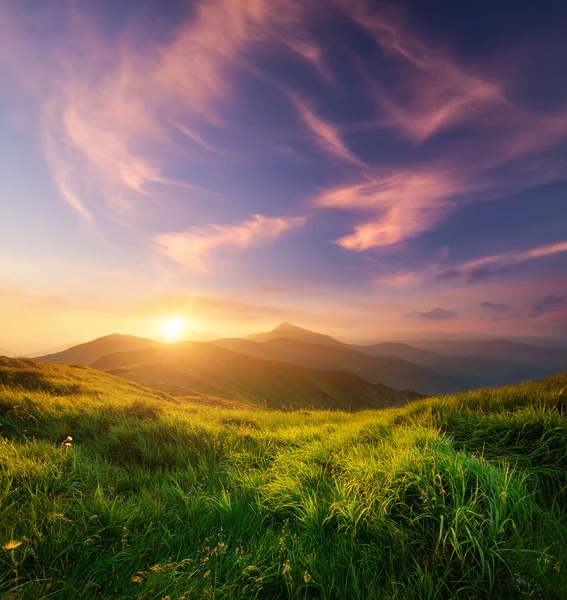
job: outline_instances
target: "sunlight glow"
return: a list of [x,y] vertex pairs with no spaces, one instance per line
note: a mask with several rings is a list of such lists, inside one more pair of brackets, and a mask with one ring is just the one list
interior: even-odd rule
[[163,321],[161,328],[164,340],[168,342],[174,342],[179,341],[182,339],[187,327],[187,323],[185,319],[181,317],[169,317]]

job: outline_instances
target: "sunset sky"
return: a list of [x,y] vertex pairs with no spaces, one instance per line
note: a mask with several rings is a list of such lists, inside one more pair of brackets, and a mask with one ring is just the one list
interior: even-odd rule
[[369,0],[49,0],[0,0],[0,348],[22,353],[83,341],[115,331],[159,338],[163,319],[185,319],[188,337],[235,336],[271,328],[285,320],[351,341],[422,337],[439,332],[567,338],[567,3],[561,0],[456,2],[452,0],[373,2]]

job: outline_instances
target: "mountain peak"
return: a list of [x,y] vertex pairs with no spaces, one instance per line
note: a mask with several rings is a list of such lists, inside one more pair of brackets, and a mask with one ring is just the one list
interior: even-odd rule
[[247,336],[244,339],[261,343],[278,338],[287,338],[308,343],[320,345],[333,346],[342,345],[341,343],[330,336],[312,331],[295,325],[288,322],[283,322],[272,330],[268,332],[258,333]]
[[308,331],[307,329],[303,328],[302,328],[291,323],[286,321],[284,321],[275,328],[273,330],[274,332],[279,331]]
[[127,334],[117,333],[112,333],[96,338],[90,342],[85,342],[88,343],[103,341],[129,340],[136,339],[144,339],[137,336]]

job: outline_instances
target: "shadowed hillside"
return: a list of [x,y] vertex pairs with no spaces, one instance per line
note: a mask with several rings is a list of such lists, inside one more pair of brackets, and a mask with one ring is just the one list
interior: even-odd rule
[[316,371],[281,362],[260,360],[222,348],[210,343],[190,342],[182,342],[145,350],[119,353],[103,357],[94,363],[94,367],[138,382],[146,386],[162,390],[174,395],[210,395],[275,408],[294,406],[313,406],[325,408],[345,408],[380,407],[398,405],[419,396],[414,392],[397,391],[381,384],[372,384],[355,374],[345,371]]
[[314,369],[348,370],[373,383],[379,382],[397,389],[412,389],[423,394],[442,394],[457,391],[465,386],[458,381],[393,356],[371,356],[339,343],[335,345],[316,345],[297,340],[280,337],[269,340],[263,343],[256,343],[247,339],[230,339],[214,341],[218,345],[247,355],[269,360],[278,360]]
[[36,357],[36,359],[43,362],[54,363],[83,364],[90,365],[103,356],[116,352],[139,350],[155,347],[161,345],[161,342],[149,339],[134,336],[118,334],[111,334],[94,340],[89,342],[77,345],[57,353]]
[[567,597],[567,507],[564,491],[567,484],[567,375],[552,377],[540,383],[420,400],[404,408],[362,412],[245,410],[243,406],[171,397],[88,367],[45,364],[26,359],[0,359],[0,597],[21,600],[48,599],[212,598],[238,600],[263,600],[309,598],[324,600],[492,599],[531,598],[558,600]]

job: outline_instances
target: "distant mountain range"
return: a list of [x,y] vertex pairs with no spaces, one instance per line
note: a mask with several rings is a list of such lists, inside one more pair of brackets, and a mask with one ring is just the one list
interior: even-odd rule
[[178,396],[208,395],[275,408],[286,406],[308,406],[334,408],[357,408],[399,405],[419,396],[414,392],[398,391],[379,383],[371,383],[348,371],[324,371],[305,368],[280,361],[261,360],[232,351],[213,344],[201,342],[181,342],[148,349],[114,353],[103,357],[93,363],[93,367]]
[[38,358],[46,362],[83,363],[178,396],[213,396],[246,403],[278,407],[290,405],[363,408],[397,405],[420,395],[439,395],[476,387],[505,385],[538,379],[567,368],[567,349],[537,346],[506,340],[416,340],[409,343],[385,342],[367,346],[346,344],[332,337],[283,322],[273,330],[240,338],[219,339],[212,342],[184,342],[165,344],[154,340],[117,334],[107,336]]
[[538,346],[501,339],[487,340],[447,340],[421,339],[409,343],[414,347],[436,353],[440,355],[459,356],[482,356],[505,360],[527,365],[538,365],[543,367],[559,369],[567,367],[567,349]]
[[276,360],[314,369],[327,370],[345,370],[356,374],[372,383],[381,383],[397,389],[412,389],[424,394],[441,394],[453,392],[463,387],[460,382],[444,375],[429,370],[395,356],[372,356],[337,342],[336,345],[324,345],[309,343],[290,338],[278,337],[260,343],[244,339],[219,340],[212,343],[246,355],[265,360]]

